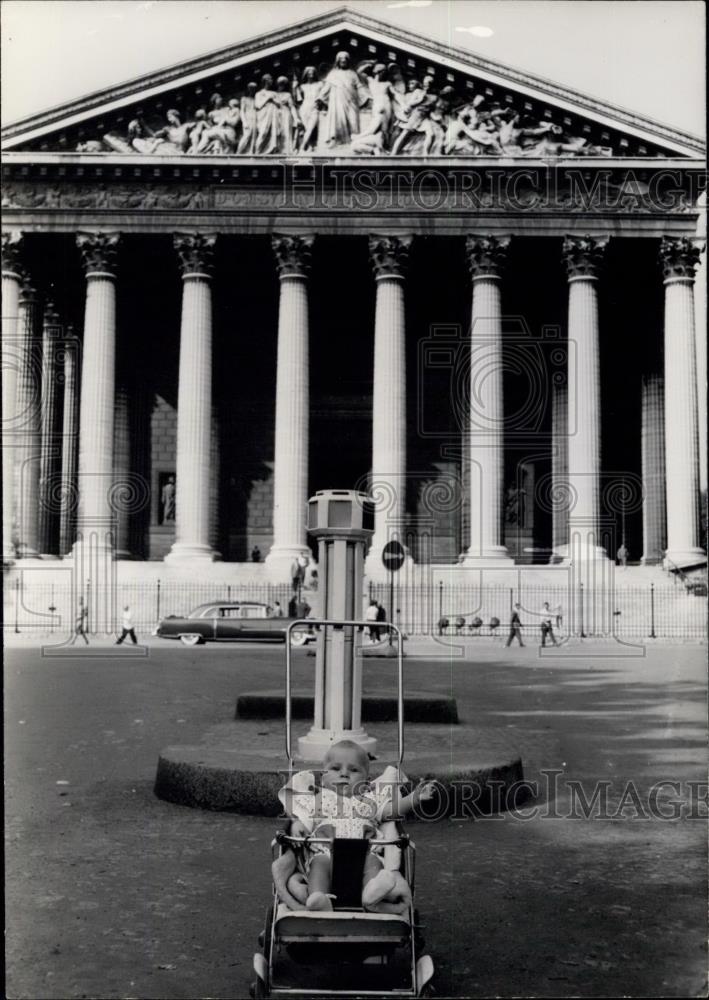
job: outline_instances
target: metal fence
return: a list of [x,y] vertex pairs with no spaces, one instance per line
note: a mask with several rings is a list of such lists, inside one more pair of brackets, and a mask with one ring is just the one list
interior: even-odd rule
[[[517,602],[526,635],[539,628],[542,605],[548,601],[553,617],[560,615],[560,633],[592,637],[705,639],[707,634],[707,599],[673,587],[638,586],[604,590],[526,584],[522,575],[518,586],[446,584],[442,581],[394,587],[393,620],[409,635],[433,635],[442,632],[441,620],[447,620],[446,632],[475,636],[506,635],[512,609]],[[149,633],[164,616],[186,614],[202,603],[215,600],[250,600],[272,604],[278,600],[285,615],[294,592],[288,584],[221,584],[162,580],[121,582],[117,583],[109,632],[120,628],[122,606],[129,604],[137,632]],[[69,583],[42,583],[23,573],[4,585],[4,626],[6,632],[45,634],[68,632],[74,623],[79,596]],[[376,599],[392,614],[389,584],[371,584],[363,600]],[[318,595],[306,590],[302,596],[319,613]],[[89,619],[88,629],[93,632],[96,624]],[[501,623],[496,628],[489,625],[495,618]]]
[[[484,584],[478,587],[439,583],[427,586],[394,588],[394,621],[410,634],[429,635],[443,632],[485,636],[506,634],[514,604],[519,603],[524,632],[539,631],[544,602],[549,604],[552,618],[562,634],[592,637],[705,639],[707,635],[707,603],[705,598],[694,595],[680,588],[647,586],[604,589],[565,586],[545,587],[538,584],[525,584],[523,577],[518,587]],[[369,597],[381,602],[390,614],[390,587],[386,584],[370,584]]]

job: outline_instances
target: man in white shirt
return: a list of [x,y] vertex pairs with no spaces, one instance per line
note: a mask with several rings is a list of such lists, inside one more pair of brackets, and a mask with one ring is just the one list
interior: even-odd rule
[[133,644],[137,644],[137,639],[129,606],[125,605],[123,609],[122,624],[122,631],[120,637],[115,641],[117,645],[121,644],[127,636],[131,637]]

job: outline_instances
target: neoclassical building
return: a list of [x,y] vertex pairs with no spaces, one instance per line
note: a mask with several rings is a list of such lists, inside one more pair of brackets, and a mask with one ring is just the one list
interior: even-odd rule
[[272,579],[288,579],[294,558],[308,550],[304,501],[317,488],[369,488],[377,500],[376,529],[369,560],[373,572],[388,538],[402,537],[414,562],[483,567],[603,559],[623,544],[633,560],[685,568],[705,563],[699,516],[699,403],[704,384],[697,371],[693,286],[703,246],[695,238],[706,177],[703,144],[694,136],[533,76],[343,9],[79,99],[9,126],[3,132],[3,547],[5,562],[71,557],[77,539],[90,536],[117,559],[152,560],[203,574],[213,562],[264,559]]

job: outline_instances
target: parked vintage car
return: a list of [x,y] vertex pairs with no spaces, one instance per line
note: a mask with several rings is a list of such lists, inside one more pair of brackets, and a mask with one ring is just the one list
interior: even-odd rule
[[[229,602],[218,601],[201,604],[185,617],[169,615],[160,622],[154,633],[157,637],[179,639],[186,645],[198,645],[208,641],[248,641],[285,642],[286,629],[293,619],[273,616],[273,609],[265,603],[245,601]],[[293,645],[301,646],[315,639],[313,630],[305,625],[293,630],[291,640]]]

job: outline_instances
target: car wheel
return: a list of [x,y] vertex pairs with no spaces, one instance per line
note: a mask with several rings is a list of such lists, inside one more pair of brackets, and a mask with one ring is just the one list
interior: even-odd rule
[[297,629],[291,632],[291,644],[294,646],[304,646],[308,640],[308,631]]
[[204,641],[201,635],[193,633],[183,634],[180,637],[182,643],[188,646],[195,646],[203,643]]

